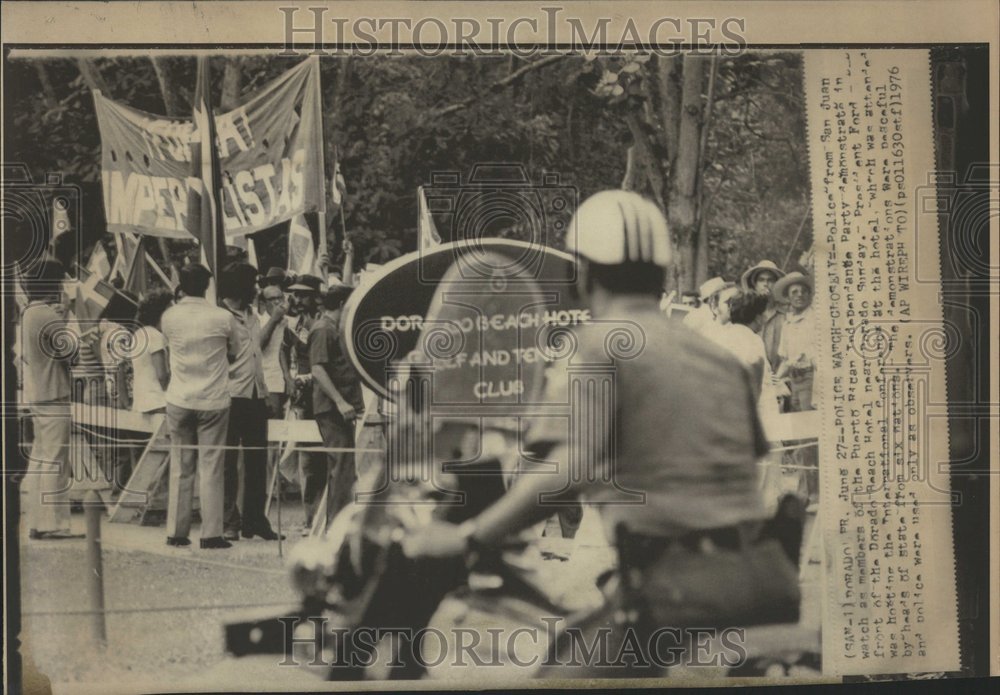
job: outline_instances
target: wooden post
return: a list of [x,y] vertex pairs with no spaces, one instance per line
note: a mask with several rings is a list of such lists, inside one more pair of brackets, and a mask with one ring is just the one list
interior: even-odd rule
[[86,524],[87,583],[92,618],[91,624],[94,640],[101,649],[106,648],[107,642],[101,538],[101,516],[103,509],[103,503],[96,490],[89,490],[84,501]]

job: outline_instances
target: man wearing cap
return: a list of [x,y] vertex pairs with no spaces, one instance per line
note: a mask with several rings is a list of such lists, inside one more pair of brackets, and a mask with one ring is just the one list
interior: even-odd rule
[[734,285],[717,276],[710,279],[699,287],[700,306],[690,312],[684,317],[683,321],[686,326],[696,331],[701,332],[712,329],[718,312],[718,295],[725,289]]
[[749,269],[742,275],[741,282],[745,289],[755,291],[761,294],[766,294],[769,298],[768,306],[756,323],[756,329],[764,343],[767,356],[772,369],[777,369],[779,360],[778,353],[778,346],[785,317],[785,313],[775,299],[773,289],[776,282],[785,276],[784,272],[771,261],[765,259]]
[[[313,387],[308,342],[309,334],[319,314],[319,303],[322,280],[318,277],[306,274],[299,277],[288,288],[291,298],[289,305],[289,314],[295,325],[290,324],[285,332],[283,349],[289,353],[291,364],[290,375],[294,378],[290,396],[297,419],[313,419]],[[324,474],[326,469],[326,458],[324,454],[310,451],[308,446],[302,445],[298,452],[298,463],[302,480]],[[306,489],[303,485],[303,499],[306,515],[304,533],[310,528],[319,499],[315,488]]]

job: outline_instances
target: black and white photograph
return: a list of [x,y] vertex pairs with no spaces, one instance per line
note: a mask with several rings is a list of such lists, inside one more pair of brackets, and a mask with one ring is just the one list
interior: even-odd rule
[[[108,693],[790,685],[984,677],[998,674],[996,364],[998,186],[995,3],[883,2],[887,19],[907,19],[879,39],[838,3],[621,3],[622,13],[586,3],[66,3],[4,2],[2,82],[5,582],[5,687],[10,693]],[[947,15],[959,19],[932,44],[923,23]]]

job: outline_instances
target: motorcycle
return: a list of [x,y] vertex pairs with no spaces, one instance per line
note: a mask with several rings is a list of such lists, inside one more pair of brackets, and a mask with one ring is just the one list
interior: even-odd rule
[[[438,466],[434,475],[420,475],[417,467],[393,481],[384,466],[356,488],[378,492],[358,495],[358,499],[339,513],[322,536],[307,538],[294,546],[290,555],[291,578],[302,599],[297,612],[262,620],[231,624],[226,627],[226,649],[235,656],[273,654],[323,673],[326,680],[410,680],[443,675],[447,652],[454,658],[457,644],[441,644],[464,630],[469,635],[470,614],[481,629],[503,625],[507,633],[525,625],[537,623],[538,616],[565,616],[569,611],[555,603],[532,578],[531,568],[522,559],[529,542],[524,536],[473,557],[441,559],[406,557],[401,548],[406,533],[435,519],[457,524],[475,516],[504,494],[508,477],[499,458],[482,458],[473,465]],[[468,452],[482,450],[468,424],[444,427],[437,435],[436,450],[451,451],[454,460],[469,460]],[[438,647],[433,656],[428,656],[429,647]]]

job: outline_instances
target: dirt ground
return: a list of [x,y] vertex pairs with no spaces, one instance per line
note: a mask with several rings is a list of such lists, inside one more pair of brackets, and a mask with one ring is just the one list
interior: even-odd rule
[[[85,541],[81,540],[31,541],[23,532],[21,544],[22,645],[26,674],[34,670],[49,680],[55,692],[124,692],[238,689],[243,690],[314,689],[323,685],[312,671],[295,666],[279,666],[275,657],[232,658],[224,652],[223,629],[227,623],[280,614],[295,607],[297,598],[288,578],[286,560],[292,546],[300,540],[301,508],[287,503],[283,513],[283,528],[290,538],[283,544],[284,558],[278,556],[278,544],[257,539],[238,541],[232,549],[205,552],[197,547],[197,526],[189,548],[166,547],[164,528],[102,523],[108,648],[102,649],[94,642],[87,590]],[[576,541],[548,537],[540,539],[539,550],[530,556],[554,598],[575,608],[586,608],[601,600],[593,581],[613,560],[613,553],[596,538],[592,518]],[[819,564],[811,563],[803,574],[803,617],[800,625],[757,630],[756,644],[765,651],[819,645]],[[72,515],[73,530],[82,533],[86,525],[82,514]],[[472,621],[467,627],[487,628]],[[448,679],[464,675],[451,672]]]

